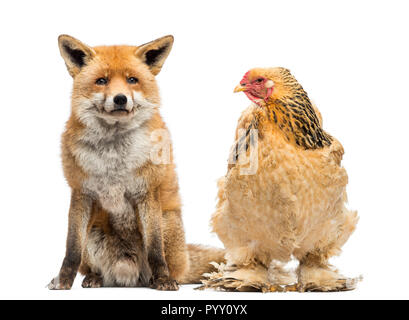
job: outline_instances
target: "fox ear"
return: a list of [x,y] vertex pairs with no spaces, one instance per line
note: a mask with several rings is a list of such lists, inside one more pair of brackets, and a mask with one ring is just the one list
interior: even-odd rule
[[67,67],[68,71],[73,78],[80,72],[81,68],[87,64],[95,56],[95,52],[94,50],[73,37],[66,35],[59,35],[58,42],[61,55],[63,58]]
[[142,45],[138,47],[135,53],[137,57],[141,59],[151,70],[152,74],[157,75],[160,71],[163,65],[171,50],[174,40],[173,35],[168,35],[150,42]]

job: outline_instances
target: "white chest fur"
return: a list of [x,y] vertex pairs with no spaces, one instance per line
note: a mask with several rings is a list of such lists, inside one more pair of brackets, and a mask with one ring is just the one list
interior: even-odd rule
[[125,213],[129,208],[129,201],[127,201],[125,195],[139,195],[144,193],[147,189],[146,183],[142,178],[135,175],[135,169],[144,165],[150,159],[151,145],[151,141],[149,132],[146,127],[139,127],[134,129],[121,131],[112,129],[87,129],[81,140],[81,145],[76,150],[74,155],[80,165],[88,175],[88,179],[84,183],[83,189],[97,197],[102,207],[112,213]]

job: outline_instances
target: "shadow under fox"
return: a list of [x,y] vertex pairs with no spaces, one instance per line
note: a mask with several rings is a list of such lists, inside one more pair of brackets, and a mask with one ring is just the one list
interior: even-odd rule
[[[66,253],[59,275],[49,283],[49,289],[70,289],[78,271],[85,275],[82,287],[121,286],[147,286],[162,290],[178,290],[178,283],[198,283],[203,273],[213,271],[209,261],[223,261],[224,251],[185,244],[179,193],[168,130],[159,113],[160,97],[155,77],[160,71],[172,47],[174,37],[166,36],[138,47],[130,46],[104,46],[92,48],[69,36],[63,34],[59,39],[59,48],[68,70],[74,81],[72,96],[72,111],[62,138],[62,155],[64,174],[72,191],[70,209]],[[155,144],[159,141],[166,146],[154,156]]]

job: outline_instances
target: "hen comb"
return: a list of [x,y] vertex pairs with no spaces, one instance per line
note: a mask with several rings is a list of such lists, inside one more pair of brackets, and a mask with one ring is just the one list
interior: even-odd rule
[[249,81],[249,77],[250,71],[246,72],[241,81],[240,84],[248,83]]

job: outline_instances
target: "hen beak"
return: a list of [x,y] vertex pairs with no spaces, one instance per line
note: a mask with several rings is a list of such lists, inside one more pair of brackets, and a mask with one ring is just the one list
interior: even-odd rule
[[241,92],[245,91],[246,89],[246,87],[241,85],[242,84],[240,84],[236,86],[234,90],[234,93]]

